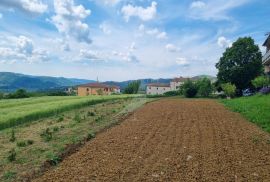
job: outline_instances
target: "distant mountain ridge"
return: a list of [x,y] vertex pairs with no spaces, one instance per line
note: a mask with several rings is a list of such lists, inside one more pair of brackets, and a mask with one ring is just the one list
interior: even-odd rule
[[0,72],[0,91],[7,92],[11,92],[21,88],[30,91],[35,91],[48,90],[60,88],[73,86],[86,83],[95,82],[92,80],[81,79],[71,78],[58,77],[40,76],[35,76],[9,72]]
[[[26,90],[29,91],[45,91],[57,89],[63,89],[67,87],[77,86],[78,85],[82,84],[96,82],[93,80],[82,79],[70,78],[59,77],[41,76],[35,76],[9,72],[0,72],[0,91],[3,92],[11,92],[21,88]],[[140,90],[145,90],[147,84],[152,83],[171,83],[169,82],[173,79],[172,78],[168,78],[164,79],[165,78],[154,79],[149,78],[145,79],[139,79],[141,82]],[[114,85],[119,86],[122,90],[131,82],[136,80],[129,80],[127,81],[123,81],[119,82],[113,81],[102,82],[109,85]],[[200,76],[191,77],[191,79],[199,79],[204,77],[208,78],[213,81],[217,79],[216,78],[212,76],[206,75],[198,75]]]

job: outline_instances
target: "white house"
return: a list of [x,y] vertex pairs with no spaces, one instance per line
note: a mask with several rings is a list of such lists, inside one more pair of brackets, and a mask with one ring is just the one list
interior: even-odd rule
[[154,83],[149,84],[147,86],[146,93],[149,95],[161,95],[169,91],[171,91],[171,89],[170,84]]
[[264,46],[266,47],[266,52],[264,56],[263,55],[263,59],[262,61],[265,69],[265,73],[269,75],[270,75],[270,32],[269,34],[263,45]]
[[169,83],[171,84],[157,83],[152,83],[147,85],[147,87],[146,91],[147,95],[161,95],[165,93],[170,91],[174,91],[178,90],[183,83],[187,80],[187,78],[179,77],[180,78],[175,78]]

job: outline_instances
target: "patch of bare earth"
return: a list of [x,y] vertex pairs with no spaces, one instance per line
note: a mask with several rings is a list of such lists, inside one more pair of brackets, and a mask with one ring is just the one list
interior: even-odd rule
[[229,111],[215,101],[209,100],[189,100],[166,99],[150,103],[135,112],[119,125],[112,128],[100,134],[94,139],[88,143],[77,152],[67,158],[56,168],[47,172],[35,181],[146,181],[256,181],[270,181],[270,146],[269,141],[270,135],[264,132],[254,125],[245,120],[238,114]]

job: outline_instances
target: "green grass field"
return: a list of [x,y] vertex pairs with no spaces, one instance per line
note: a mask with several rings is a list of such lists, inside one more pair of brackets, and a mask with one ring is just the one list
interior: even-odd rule
[[45,117],[46,117],[61,113],[61,112],[94,104],[116,99],[121,99],[129,97],[137,97],[141,95],[114,95],[110,96],[90,96],[86,97],[70,96],[62,97],[64,96],[58,97],[43,97],[22,99],[0,100],[0,130],[3,129],[12,127],[21,124]]
[[256,96],[247,97],[243,97],[230,100],[222,100],[222,103],[233,111],[241,113],[242,115],[252,122],[256,124],[266,131],[270,133],[270,95],[254,95]]

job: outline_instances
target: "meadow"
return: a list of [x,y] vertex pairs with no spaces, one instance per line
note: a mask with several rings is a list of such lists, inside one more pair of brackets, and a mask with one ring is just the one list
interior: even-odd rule
[[58,114],[62,112],[77,108],[78,108],[95,104],[111,100],[127,98],[132,97],[137,97],[141,95],[112,95],[110,96],[90,96],[86,97],[70,96],[58,96],[60,97],[50,96],[34,98],[19,99],[1,100],[0,103],[0,130],[7,128],[13,127],[18,125],[36,120],[42,118]]
[[270,132],[270,95],[256,95],[254,96],[248,97],[244,97],[228,100],[222,100],[222,104],[223,102],[227,107],[233,111],[240,113],[246,118],[252,122],[256,124],[263,129],[268,132]]

